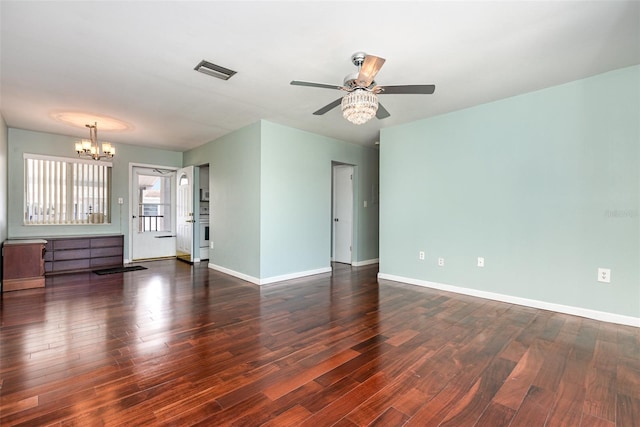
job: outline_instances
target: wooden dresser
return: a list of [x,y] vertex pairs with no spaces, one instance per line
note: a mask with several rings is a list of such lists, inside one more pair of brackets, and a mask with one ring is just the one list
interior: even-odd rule
[[83,271],[122,266],[123,262],[123,235],[96,235],[94,236],[53,237],[47,238],[46,250],[44,258],[44,267],[46,275]]
[[36,239],[24,240],[8,240],[3,243],[3,267],[2,292],[34,288],[40,288],[45,286],[44,267],[43,255],[45,250],[46,240]]

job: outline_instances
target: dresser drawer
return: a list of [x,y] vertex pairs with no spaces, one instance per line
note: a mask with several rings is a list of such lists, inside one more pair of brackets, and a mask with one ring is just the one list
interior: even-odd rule
[[90,268],[90,258],[81,259],[62,261],[57,261],[53,263],[52,268],[52,272],[60,272],[70,270],[81,270]]
[[123,256],[123,249],[121,246],[119,247],[91,248],[91,258],[101,257],[118,256]]
[[53,252],[53,260],[56,261],[70,260],[74,259],[89,258],[90,256],[90,249],[75,249],[71,250],[60,250]]
[[117,247],[122,247],[123,243],[123,238],[120,236],[113,237],[109,237],[91,238],[91,248],[110,247],[119,246]]
[[94,268],[98,267],[103,268],[101,267],[116,266],[122,266],[122,259],[119,255],[114,257],[107,257],[95,258],[91,259],[91,267]]
[[90,239],[85,239],[80,238],[76,239],[69,239],[53,240],[53,250],[55,251],[67,249],[86,248],[90,248]]

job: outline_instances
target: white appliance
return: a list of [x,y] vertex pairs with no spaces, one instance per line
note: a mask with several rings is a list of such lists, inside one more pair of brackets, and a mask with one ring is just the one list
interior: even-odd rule
[[208,217],[200,216],[200,226],[199,233],[200,237],[199,244],[200,259],[202,260],[209,259],[209,252],[208,252],[210,233],[209,221]]
[[200,222],[200,247],[208,247],[209,241],[209,223],[208,219],[205,220],[201,219]]
[[201,260],[208,260],[209,258],[209,218],[209,191],[204,189],[200,189],[199,219],[200,226],[199,227],[199,251]]

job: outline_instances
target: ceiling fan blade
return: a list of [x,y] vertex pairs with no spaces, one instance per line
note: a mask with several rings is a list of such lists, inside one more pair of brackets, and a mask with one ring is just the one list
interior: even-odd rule
[[318,83],[299,81],[295,81],[295,80],[290,82],[291,85],[294,85],[311,87],[326,88],[331,89],[344,90],[345,88],[341,86],[333,85]]
[[359,86],[365,88],[370,86],[379,70],[384,65],[385,59],[371,55],[367,55],[362,65],[358,76],[356,82]]
[[383,107],[381,103],[378,103],[378,108],[376,114],[376,118],[378,119],[382,119],[386,118],[390,116],[390,113]]
[[399,85],[395,86],[377,86],[376,89],[379,89],[379,94],[433,94],[435,90],[435,85]]
[[332,102],[321,108],[313,113],[315,115],[322,115],[326,113],[341,104],[342,98],[338,98],[338,99]]

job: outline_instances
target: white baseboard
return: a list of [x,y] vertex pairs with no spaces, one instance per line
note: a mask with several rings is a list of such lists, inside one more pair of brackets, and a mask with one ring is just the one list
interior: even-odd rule
[[393,275],[379,272],[377,277],[381,279],[404,283],[446,291],[503,302],[552,311],[618,324],[636,327],[640,327],[640,318],[599,311],[578,307],[570,306],[501,294],[433,282]]
[[233,276],[252,283],[259,285],[260,279],[227,268],[213,264],[214,263],[208,263],[208,268]]
[[210,263],[208,263],[208,268],[239,278],[257,285],[264,285],[284,281],[308,276],[332,272],[332,268],[328,267],[312,270],[293,273],[261,279],[238,272],[233,270]]
[[329,273],[333,272],[331,267],[325,267],[323,268],[299,272],[284,275],[269,277],[270,278],[261,279],[259,284],[262,285],[274,283],[298,278],[320,274]]
[[357,261],[352,263],[352,266],[362,266],[374,264],[379,263],[379,258],[374,259],[360,261]]

